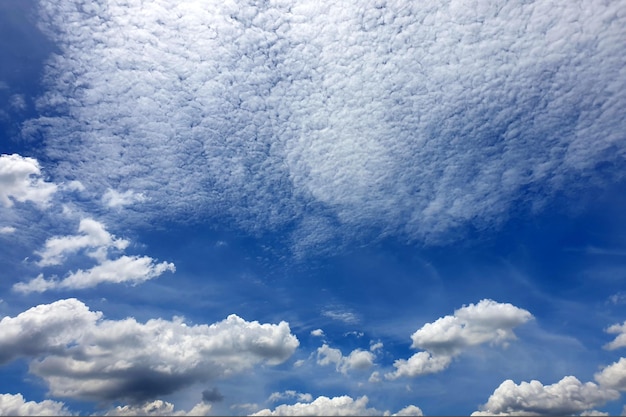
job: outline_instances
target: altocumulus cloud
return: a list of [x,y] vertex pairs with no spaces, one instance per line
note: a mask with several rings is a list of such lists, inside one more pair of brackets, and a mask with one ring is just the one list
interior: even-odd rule
[[352,232],[368,226],[427,242],[445,239],[448,232],[471,224],[478,227],[503,221],[515,202],[538,206],[553,192],[585,182],[568,180],[585,178],[596,183],[595,168],[601,164],[610,177],[618,177],[626,140],[626,78],[623,73],[626,62],[622,41],[626,36],[626,16],[619,2],[537,0],[501,2],[485,0],[410,3],[399,0],[300,3],[288,0],[265,2],[199,2],[110,0],[104,3],[40,1],[42,24],[62,52],[49,60],[47,75],[48,91],[39,101],[42,117],[25,124],[23,134],[43,131],[47,155],[58,163],[53,175],[62,179],[79,179],[96,192],[125,188],[146,197],[139,210],[127,216],[192,218],[228,215],[243,227],[271,229],[297,221],[326,230],[329,237],[336,221]]
[[102,313],[92,311],[83,303],[75,299],[67,299],[34,307],[14,317],[5,317],[0,322],[0,363],[6,363],[19,357],[34,359],[30,364],[30,372],[42,378],[48,384],[50,395],[104,401],[127,399],[135,403],[173,392],[197,382],[224,377],[241,372],[261,363],[275,365],[283,362],[291,356],[299,344],[286,322],[275,324],[261,324],[255,321],[249,322],[233,314],[224,320],[210,325],[187,325],[180,319],[168,320],[154,319],[141,324],[132,318],[116,321],[102,319]]
[[486,299],[474,304],[470,304],[455,311],[454,315],[450,315],[440,318],[432,323],[428,323],[414,333],[411,337],[413,341],[412,348],[424,349],[407,360],[401,359],[394,362],[395,371],[386,375],[386,379],[395,379],[401,377],[412,377],[439,372],[447,368],[454,357],[462,353],[465,349],[486,343],[497,344],[506,344],[508,340],[516,339],[512,329],[524,323],[533,317],[530,312],[507,303],[500,303]]

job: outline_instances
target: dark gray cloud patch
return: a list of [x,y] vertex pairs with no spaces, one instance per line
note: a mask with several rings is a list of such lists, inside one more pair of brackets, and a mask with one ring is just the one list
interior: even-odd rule
[[202,393],[202,401],[207,402],[218,402],[223,401],[224,397],[218,389],[217,387],[212,387],[214,388],[204,390]]
[[472,224],[479,227],[501,222],[515,202],[539,203],[554,191],[570,187],[571,178],[593,178],[597,165],[615,166],[608,177],[614,179],[624,158],[626,94],[625,55],[626,18],[617,2],[602,4],[588,0],[565,2],[545,0],[500,3],[484,0],[470,2],[448,1],[434,4],[381,1],[303,4],[288,2],[141,3],[119,0],[93,7],[78,0],[63,3],[41,0],[42,21],[63,52],[49,62],[49,92],[39,100],[42,111],[52,116],[33,121],[26,128],[46,131],[48,155],[60,161],[55,175],[83,181],[89,189],[142,192],[147,198],[139,216],[230,216],[245,228],[266,230],[311,216],[330,215],[350,232],[367,224],[414,239],[435,243],[457,228]]

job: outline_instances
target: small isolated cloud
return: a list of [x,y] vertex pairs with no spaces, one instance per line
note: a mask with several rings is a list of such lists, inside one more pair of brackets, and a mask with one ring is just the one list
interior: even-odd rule
[[160,400],[156,400],[139,406],[135,405],[118,406],[103,414],[106,416],[204,416],[209,415],[211,408],[211,404],[201,403],[197,404],[189,411],[174,411],[174,404]]
[[359,322],[358,316],[352,312],[341,309],[328,309],[322,311],[322,315],[329,318],[333,320],[340,321],[346,324],[355,324]]
[[604,346],[607,350],[614,350],[622,347],[626,347],[626,321],[622,324],[615,324],[606,329],[606,332],[610,334],[617,334],[616,338],[612,341]]
[[310,332],[311,335],[317,337],[323,337],[324,335],[324,333],[322,329],[315,329]]
[[351,370],[363,370],[371,368],[374,364],[375,355],[369,351],[358,349],[353,350],[348,356],[343,356],[342,352],[338,349],[332,348],[325,344],[324,344],[319,348],[317,350],[317,363],[323,366],[335,364],[337,372],[338,371],[345,374]]
[[153,319],[141,324],[132,318],[117,321],[103,319],[102,313],[92,311],[83,303],[75,299],[67,299],[34,307],[14,317],[4,317],[0,322],[0,365],[21,357],[32,359],[29,370],[47,383],[50,395],[98,401],[129,400],[133,403],[154,399],[195,383],[212,380],[242,372],[258,364],[275,365],[286,361],[300,344],[285,321],[275,324],[261,324],[255,321],[249,322],[233,314],[224,320],[210,325],[188,325],[179,319],[172,320]]
[[506,344],[508,340],[516,339],[512,329],[530,320],[533,316],[529,312],[507,303],[499,303],[492,300],[485,299],[476,304],[465,306],[455,311],[454,315],[449,315],[441,318],[432,323],[428,323],[414,333],[411,337],[413,341],[412,348],[425,350],[415,354],[407,360],[396,360],[394,364],[396,371],[386,374],[386,378],[393,379],[404,376],[412,377],[430,373],[440,372],[448,367],[454,357],[470,347],[486,343],[495,344]]
[[375,383],[381,382],[382,381],[380,373],[381,372],[375,371],[369,376],[368,382]]
[[344,395],[344,396],[329,398],[322,395],[311,402],[299,402],[293,405],[279,405],[274,410],[264,409],[252,414],[254,416],[352,416],[377,416],[381,415],[406,416],[423,416],[422,411],[417,407],[412,405],[404,408],[397,413],[392,414],[388,411],[381,411],[375,408],[368,408],[367,405],[369,400],[367,396],[363,396],[356,399]]
[[17,228],[9,226],[3,226],[5,227],[0,227],[0,234],[11,234],[15,232]]
[[40,402],[30,401],[25,401],[22,394],[0,394],[0,415],[7,416],[31,416],[35,415],[40,416],[68,416],[73,415],[67,409],[64,403],[50,400],[45,400]]
[[136,193],[132,190],[128,190],[124,192],[119,192],[112,189],[108,189],[103,196],[102,199],[103,204],[111,208],[120,208],[124,206],[131,205],[137,203],[146,201],[146,196],[142,193]]
[[299,402],[311,402],[313,399],[311,394],[307,393],[301,393],[294,390],[287,390],[282,392],[276,392],[272,393],[268,399],[269,402],[277,402],[282,400],[295,399]]
[[374,352],[378,350],[381,350],[383,347],[384,346],[382,342],[375,342],[371,341],[370,344],[370,351]]
[[600,386],[592,382],[582,383],[573,376],[566,376],[557,383],[544,386],[540,381],[523,382],[518,385],[511,380],[504,381],[494,392],[480,411],[475,412],[471,416],[504,415],[572,415],[590,411],[595,407],[603,405],[607,402],[619,398],[619,393],[615,390]]
[[40,167],[37,160],[29,157],[23,157],[17,154],[8,155],[4,154],[0,156],[0,203],[6,207],[11,207],[16,202],[23,202],[30,201],[42,207],[47,205],[51,197],[57,190],[57,186],[53,183],[47,182],[42,178]]
[[218,402],[223,401],[224,397],[218,389],[217,387],[212,387],[214,388],[204,390],[202,393],[202,401],[209,403],[214,402]]
[[69,273],[63,280],[45,279],[42,273],[35,278],[25,283],[21,282],[14,285],[12,290],[23,293],[42,292],[54,289],[81,289],[93,287],[103,283],[129,283],[135,285],[161,275],[166,271],[175,272],[175,264],[166,262],[157,263],[153,258],[146,256],[131,256],[123,255],[115,259],[108,259],[110,249],[123,250],[129,245],[129,240],[119,239],[107,232],[104,225],[92,219],[81,219],[78,235],[55,237],[51,238],[46,241],[44,250],[37,252],[41,259],[36,263],[40,266],[58,265],[65,261],[68,255],[83,251],[90,257],[96,260],[98,264],[87,270],[80,269]]

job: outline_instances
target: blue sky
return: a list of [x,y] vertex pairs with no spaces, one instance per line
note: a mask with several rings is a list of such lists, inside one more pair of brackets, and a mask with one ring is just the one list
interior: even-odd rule
[[0,5],[0,381],[0,414],[219,415],[482,415],[616,415],[625,410],[626,348],[626,54],[626,3],[579,0],[405,2],[390,0],[331,2],[254,1],[4,0]]

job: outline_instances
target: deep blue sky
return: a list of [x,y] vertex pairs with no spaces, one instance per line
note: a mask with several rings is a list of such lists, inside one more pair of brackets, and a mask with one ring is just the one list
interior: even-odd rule
[[0,12],[0,317],[0,414],[252,414],[390,414],[420,415],[621,413],[624,406],[626,326],[626,122],[626,4],[622,0],[602,5],[590,1],[438,2],[412,4],[400,1],[309,2],[249,2],[104,0],[99,2],[2,0]]

